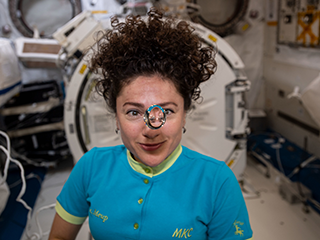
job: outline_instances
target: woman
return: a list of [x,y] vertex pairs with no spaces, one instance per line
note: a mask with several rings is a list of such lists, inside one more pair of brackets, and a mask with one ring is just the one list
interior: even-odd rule
[[[98,49],[91,59],[91,71],[102,71],[103,78],[98,81],[97,90],[103,95],[110,110],[115,113],[117,129],[123,141],[123,145],[103,148],[94,148],[85,154],[76,165],[57,199],[56,214],[49,239],[74,239],[82,224],[88,215],[90,229],[94,239],[144,239],[148,240],[180,238],[201,239],[250,239],[252,235],[246,207],[238,182],[232,172],[225,163],[200,154],[180,145],[182,135],[185,130],[186,113],[190,109],[192,100],[197,100],[200,96],[199,84],[210,78],[216,67],[213,49],[201,47],[200,39],[193,33],[193,29],[184,20],[178,23],[171,19],[164,19],[161,12],[154,9],[149,12],[147,22],[138,17],[127,17],[125,23],[120,23],[115,17],[112,21],[113,30],[108,31],[98,45]],[[151,116],[153,108],[157,109],[155,116]],[[154,117],[156,123],[151,122]]]

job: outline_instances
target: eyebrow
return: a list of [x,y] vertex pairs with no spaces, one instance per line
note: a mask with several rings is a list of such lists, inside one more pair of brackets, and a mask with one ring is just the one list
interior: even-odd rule
[[144,108],[144,105],[139,103],[133,102],[126,102],[122,105],[124,106],[128,105],[132,105],[137,107],[140,108]]
[[[124,106],[128,105],[132,105],[135,106],[139,108],[144,108],[144,105],[139,103],[133,102],[126,102],[122,105]],[[154,104],[157,105],[161,105],[159,106],[163,107],[167,106],[171,104],[175,106],[179,106],[175,103],[173,102],[163,102],[165,103]]]
[[162,107],[164,107],[168,105],[172,105],[171,104],[175,106],[179,106],[175,103],[173,102],[167,102],[158,104],[159,105]]

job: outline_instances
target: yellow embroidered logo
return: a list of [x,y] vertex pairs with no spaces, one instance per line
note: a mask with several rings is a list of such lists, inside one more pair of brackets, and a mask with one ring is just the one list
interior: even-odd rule
[[176,229],[172,236],[174,238],[189,238],[193,235],[191,235],[191,231],[193,231],[193,228],[187,229],[180,229],[180,231],[177,227]]
[[235,233],[235,235],[237,235],[243,236],[244,229],[243,231],[239,226],[239,225],[243,226],[241,225],[245,224],[239,221],[235,221],[233,224],[236,230]]
[[99,209],[97,212],[96,208],[93,213],[92,209],[89,210],[89,211],[92,215],[97,217],[101,219],[102,219],[103,223],[104,222],[109,219],[108,218],[107,216],[100,213],[99,214]]

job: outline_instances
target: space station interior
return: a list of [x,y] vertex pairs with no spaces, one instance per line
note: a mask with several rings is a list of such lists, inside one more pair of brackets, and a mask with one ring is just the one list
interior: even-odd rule
[[[254,220],[253,229],[255,239],[320,239],[320,53],[320,0],[104,0],[65,0],[61,1],[39,0],[0,0],[0,148],[0,239],[47,239],[54,214],[54,206],[58,192],[51,191],[54,196],[45,198],[46,191],[57,182],[52,178],[60,178],[61,188],[72,168],[85,152],[95,147],[122,145],[121,137],[115,132],[116,126],[114,115],[108,111],[104,99],[95,92],[95,74],[89,71],[88,58],[99,37],[99,33],[111,28],[110,18],[117,15],[123,21],[128,14],[145,16],[152,6],[163,8],[166,16],[173,16],[187,21],[193,26],[203,45],[211,46],[216,49],[217,71],[208,82],[201,84],[202,101],[193,103],[192,108],[187,115],[186,132],[183,136],[181,144],[199,152],[225,162],[231,169],[239,182],[248,207],[249,215]],[[293,207],[293,214],[299,220],[297,230],[282,219],[269,236],[264,232],[267,219],[265,215],[254,218],[255,210],[267,204],[251,207],[252,201],[264,202],[265,186],[255,186],[257,173],[249,174],[258,170],[258,177],[270,183],[272,199],[279,198],[285,209]],[[89,229],[84,229],[76,239],[91,239]],[[274,204],[265,214],[276,214],[278,205]],[[294,232],[305,228],[304,238]],[[273,216],[269,219],[279,219]]]

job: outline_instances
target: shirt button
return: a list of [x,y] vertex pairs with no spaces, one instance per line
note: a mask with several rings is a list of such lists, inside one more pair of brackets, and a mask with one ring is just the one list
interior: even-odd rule
[[149,182],[149,180],[147,179],[145,179],[143,180],[145,184],[148,184]]
[[133,225],[134,229],[138,229],[139,228],[139,224],[137,223],[136,223]]
[[143,203],[143,199],[141,197],[138,201],[139,204],[142,204]]
[[152,171],[148,168],[146,168],[145,171],[146,173],[150,173]]

